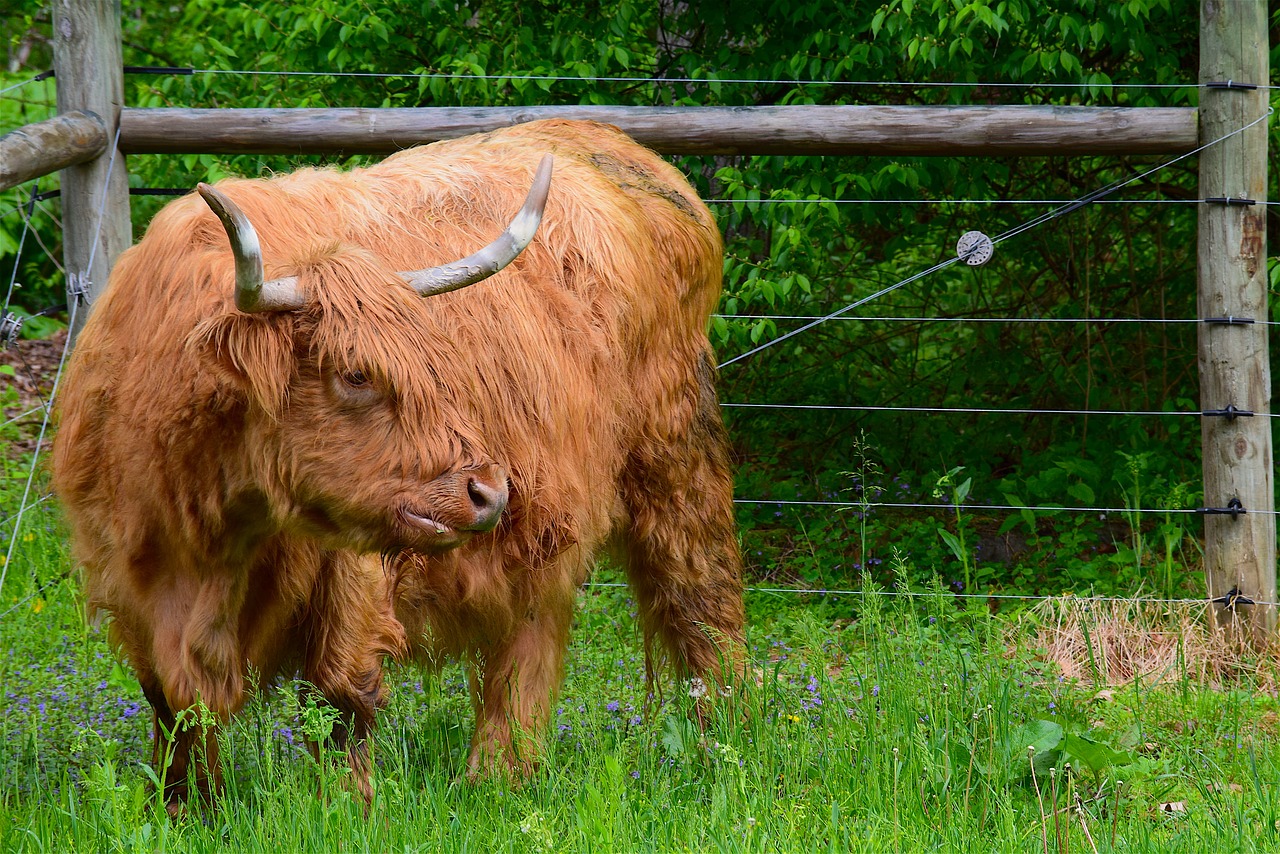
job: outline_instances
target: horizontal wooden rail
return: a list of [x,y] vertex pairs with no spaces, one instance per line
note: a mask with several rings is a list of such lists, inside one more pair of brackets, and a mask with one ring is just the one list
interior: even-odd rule
[[121,150],[127,153],[383,154],[418,144],[488,131],[531,120],[549,118],[591,119],[614,124],[651,148],[665,154],[936,155],[1164,154],[1186,152],[1198,144],[1195,109],[1024,106],[938,107],[865,106],[682,107],[552,106],[475,108],[457,107],[382,109],[344,108],[235,109],[125,108],[121,115]]
[[93,113],[73,111],[47,120],[18,128],[0,138],[0,191],[70,166],[87,162],[99,156],[106,148],[108,143],[106,127],[101,118]]

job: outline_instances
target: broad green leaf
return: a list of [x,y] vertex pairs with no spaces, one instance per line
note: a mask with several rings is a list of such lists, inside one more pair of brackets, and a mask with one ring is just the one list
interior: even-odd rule
[[1064,760],[1074,763],[1083,763],[1088,770],[1098,773],[1111,768],[1127,766],[1135,762],[1136,758],[1127,752],[1118,750],[1086,736],[1067,734],[1062,738],[1061,745]]

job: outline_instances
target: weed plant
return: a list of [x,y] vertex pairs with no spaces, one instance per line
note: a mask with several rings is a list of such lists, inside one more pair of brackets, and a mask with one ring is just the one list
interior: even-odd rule
[[[936,573],[954,591],[971,595],[1012,594],[1036,598],[1066,594],[1196,599],[1205,593],[1198,519],[1185,511],[1203,503],[1199,488],[1173,474],[1167,460],[1151,451],[1115,452],[1109,468],[1066,449],[1063,457],[1045,457],[1029,469],[1045,468],[1040,474],[996,476],[988,470],[946,465],[919,475],[888,470],[864,436],[851,439],[853,470],[808,477],[756,477],[748,467],[739,471],[738,493],[753,499],[738,509],[749,573],[772,583],[826,589],[855,588],[863,572],[890,588],[898,582],[887,559],[894,549],[908,557],[911,584],[924,587]],[[1096,508],[1100,505],[1117,510],[1081,512],[1065,508]]]
[[457,665],[431,676],[415,668],[390,668],[391,701],[376,736],[376,794],[369,814],[349,791],[339,764],[313,760],[302,741],[333,722],[290,684],[253,701],[223,736],[228,787],[219,801],[172,820],[158,802],[148,761],[150,714],[132,677],[85,621],[54,516],[37,515],[0,624],[5,701],[0,714],[0,849],[8,851],[911,851],[1273,851],[1280,847],[1276,700],[1245,677],[1220,691],[1167,675],[1162,689],[1139,680],[1104,699],[1084,680],[1067,680],[1034,648],[1035,624],[960,606],[941,582],[912,591],[913,567],[898,558],[894,594],[866,579],[862,597],[749,593],[751,682],[748,690],[715,706],[705,729],[695,725],[688,685],[667,683],[661,697],[647,696],[635,612],[624,587],[596,586],[583,590],[565,684],[540,770],[522,786],[463,780],[470,726],[465,674]]

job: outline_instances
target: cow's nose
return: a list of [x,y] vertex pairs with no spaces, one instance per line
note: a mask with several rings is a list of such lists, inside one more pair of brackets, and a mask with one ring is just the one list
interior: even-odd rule
[[467,492],[475,514],[474,522],[466,526],[467,530],[482,532],[489,531],[496,527],[507,504],[509,491],[507,476],[504,470],[496,466],[486,474],[472,473],[467,481]]

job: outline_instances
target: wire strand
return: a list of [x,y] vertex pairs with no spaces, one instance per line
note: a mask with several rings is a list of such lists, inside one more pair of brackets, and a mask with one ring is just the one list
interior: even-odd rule
[[3,95],[36,82],[42,81],[52,77],[52,72],[47,71],[36,75],[28,79],[8,86],[4,88],[0,89],[0,95]]
[[45,406],[42,402],[42,405],[32,408],[15,416],[9,418],[0,425],[6,427],[16,423],[32,415],[45,409]]
[[[783,404],[773,403],[749,403],[723,402],[721,408],[730,408],[778,410],[851,411],[935,413],[1032,415],[1132,416],[1137,417],[1214,417],[1198,410],[1178,410],[1172,411],[1156,410],[1043,409],[1021,408],[942,407],[867,405]],[[1250,417],[1273,418],[1275,414],[1268,412],[1256,412],[1246,416],[1242,413],[1235,413],[1234,417]]]
[[[38,186],[38,182],[33,182],[30,195],[28,212],[23,218],[23,226],[14,255],[14,263],[4,302],[4,312],[8,313],[12,300],[12,296],[16,286],[18,273],[20,267],[22,254],[28,233],[31,229],[30,213],[35,203],[35,196]],[[22,206],[20,206],[15,210],[20,210]]]
[[[1220,603],[1210,598],[1173,598],[1102,596],[1092,595],[1083,596],[1068,592],[1051,595],[1005,594],[1001,593],[971,594],[947,590],[937,591],[823,588],[809,587],[767,587],[747,585],[743,587],[744,592],[760,594],[857,596],[868,596],[973,600],[988,600],[1045,602],[1057,600],[1080,602],[1144,604],[1160,605],[1181,604],[1207,606]],[[620,589],[629,589],[630,585],[624,582],[596,582],[590,581],[583,584],[583,588]],[[1280,606],[1280,602],[1254,601],[1253,605]]]
[[[194,74],[241,76],[307,77],[390,79],[464,80],[554,82],[749,85],[825,86],[869,88],[987,88],[1024,90],[1047,89],[1096,89],[1100,91],[1113,89],[1182,90],[1206,88],[1209,84],[1195,82],[1158,84],[1140,83],[1039,82],[941,81],[828,80],[812,78],[791,79],[735,77],[677,77],[584,75],[526,74],[482,74],[451,72],[352,72],[330,71],[284,71],[204,68],[190,70]],[[186,73],[186,69],[175,69],[173,74]]]
[[[14,528],[10,538],[9,547],[6,553],[4,566],[0,568],[0,592],[3,591],[4,582],[12,562],[14,551],[20,534],[22,520],[27,509],[35,504],[28,505],[28,501],[38,467],[41,450],[49,423],[52,403],[56,398],[57,391],[61,380],[66,359],[70,351],[71,338],[69,334],[64,345],[53,384],[32,455],[32,461],[17,514],[14,518]],[[72,299],[69,306],[70,321],[69,326],[74,327],[79,300]]]
[[[1031,229],[1086,206],[1118,190],[1184,159],[1241,133],[1268,118],[1274,110],[1269,107],[1266,113],[1253,121],[1191,151],[1175,157],[1136,176],[1118,181],[1085,195],[1075,202],[1056,208],[1028,222],[1010,229],[991,239],[991,244],[995,245],[1022,234]],[[820,318],[753,348],[718,365],[718,370],[747,358],[830,320],[919,279],[950,266],[962,259],[959,255],[948,259]]]
[[[853,322],[899,322],[1006,323],[1121,324],[1147,324],[1196,325],[1208,323],[1209,319],[1199,318],[1118,318],[1096,317],[1063,318],[1043,317],[995,317],[901,316],[897,315],[855,316],[842,315],[834,320]],[[808,321],[816,319],[815,315],[765,315],[713,314],[712,317],[729,320]],[[1279,325],[1276,321],[1248,319],[1249,324],[1270,326]]]
[[[1062,512],[1082,512],[1102,514],[1155,514],[1200,515],[1201,510],[1185,508],[1126,508],[1077,506],[974,504],[928,503],[862,501],[848,501],[753,499],[734,498],[734,503],[745,505],[775,505],[781,507],[812,506],[866,510],[882,507],[887,508],[945,510],[950,512],[992,510],[1020,511],[1024,510],[1047,513]],[[1239,512],[1263,515],[1276,515],[1279,511],[1252,510],[1247,508]]]
[[[84,273],[88,275],[92,271],[101,237],[101,233],[105,216],[105,208],[109,195],[110,183],[116,160],[124,157],[119,153],[119,144],[121,132],[121,127],[117,126],[115,136],[108,160],[108,165],[103,183],[94,236]],[[98,283],[103,286],[106,283]]]
[[[736,199],[720,198],[702,200],[709,205],[784,205],[807,204],[861,205],[999,205],[1048,206],[1074,204],[1077,200],[1049,199],[838,199],[821,197],[787,199]],[[1097,200],[1096,204],[1133,205],[1158,205],[1165,204],[1188,205],[1207,203],[1209,199],[1127,199],[1111,200]],[[1280,206],[1280,202],[1267,201],[1259,204]]]
[[953,257],[887,287],[831,313],[804,325],[797,329],[769,341],[717,365],[718,370],[742,360],[828,321],[832,320],[869,302],[924,277],[947,267],[959,261],[959,257]]
[[1181,161],[1243,133],[1259,123],[1267,121],[1274,111],[1272,107],[1268,107],[1266,113],[1245,125],[1221,136],[1192,150],[1179,155],[1135,176],[1117,181],[1101,189],[1088,194],[1077,201],[1042,215],[1027,223],[1009,230],[991,239],[994,245],[1017,236],[1048,221],[1095,202],[1108,195]]

